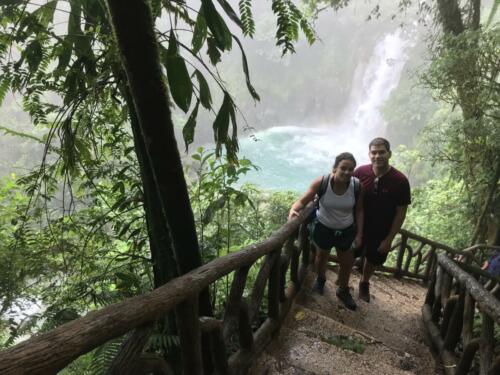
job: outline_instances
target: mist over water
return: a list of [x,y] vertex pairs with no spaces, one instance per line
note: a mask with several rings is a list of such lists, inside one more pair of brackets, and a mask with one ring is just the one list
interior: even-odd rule
[[240,155],[248,158],[262,169],[248,173],[243,180],[260,186],[267,189],[304,191],[315,177],[328,173],[331,169],[334,157],[341,152],[348,151],[353,153],[359,165],[368,163],[368,151],[367,146],[370,140],[377,136],[385,136],[385,122],[380,111],[382,106],[399,82],[403,68],[408,58],[405,50],[412,45],[411,39],[399,29],[392,33],[384,35],[374,48],[368,61],[359,63],[355,71],[348,104],[338,118],[333,120],[331,124],[304,124],[304,126],[294,126],[274,127],[255,133],[257,140],[250,138],[242,139]]

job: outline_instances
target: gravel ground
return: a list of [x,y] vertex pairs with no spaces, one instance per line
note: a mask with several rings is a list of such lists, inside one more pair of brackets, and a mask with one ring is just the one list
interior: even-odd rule
[[359,274],[353,273],[351,278],[352,294],[358,306],[356,311],[347,310],[336,297],[335,272],[328,271],[324,296],[311,292],[314,275],[310,274],[301,293],[297,298],[282,327],[280,333],[258,359],[255,366],[249,371],[251,375],[270,374],[319,374],[323,375],[338,374],[346,375],[379,374],[395,375],[402,374],[434,375],[442,373],[427,344],[424,328],[421,318],[421,308],[424,302],[426,290],[420,283],[407,280],[398,280],[391,277],[376,275],[371,280],[371,302],[367,303],[358,299],[357,292]]

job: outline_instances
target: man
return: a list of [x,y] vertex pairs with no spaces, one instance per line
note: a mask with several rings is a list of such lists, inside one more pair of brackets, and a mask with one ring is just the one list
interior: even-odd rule
[[393,240],[404,222],[408,206],[411,202],[410,188],[408,180],[402,173],[389,164],[391,154],[389,142],[383,138],[375,138],[369,144],[369,157],[371,164],[361,166],[356,169],[353,175],[360,180],[364,191],[364,223],[363,246],[356,256],[360,256],[363,251],[365,256],[362,279],[359,285],[359,297],[366,302],[370,302],[369,281],[377,267],[383,265],[391,248]]

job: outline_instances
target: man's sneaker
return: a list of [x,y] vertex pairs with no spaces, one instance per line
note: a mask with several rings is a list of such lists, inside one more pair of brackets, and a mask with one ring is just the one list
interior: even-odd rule
[[324,291],[324,287],[326,280],[325,278],[317,277],[317,278],[313,287],[313,292],[316,292],[320,294],[321,295],[323,295]]
[[351,310],[356,310],[357,306],[351,295],[348,287],[346,288],[341,288],[339,287],[336,292],[337,297],[341,300],[346,307]]
[[369,286],[370,286],[369,282],[360,282],[359,285],[359,298],[364,301],[368,303],[370,302],[370,295]]

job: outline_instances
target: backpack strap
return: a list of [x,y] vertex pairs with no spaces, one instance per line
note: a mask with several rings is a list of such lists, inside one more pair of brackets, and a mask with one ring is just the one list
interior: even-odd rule
[[353,208],[353,215],[355,221],[356,219],[356,209],[358,200],[360,193],[360,180],[356,177],[352,176],[351,178],[353,182],[354,186],[354,192],[355,202]]
[[319,191],[317,192],[318,198],[318,200],[323,196],[327,189],[330,177],[330,174],[328,174],[322,176],[322,179]]
[[352,179],[354,184],[354,188],[355,202],[357,202],[359,197],[360,189],[360,181],[356,176],[355,178],[354,176],[350,178]]

